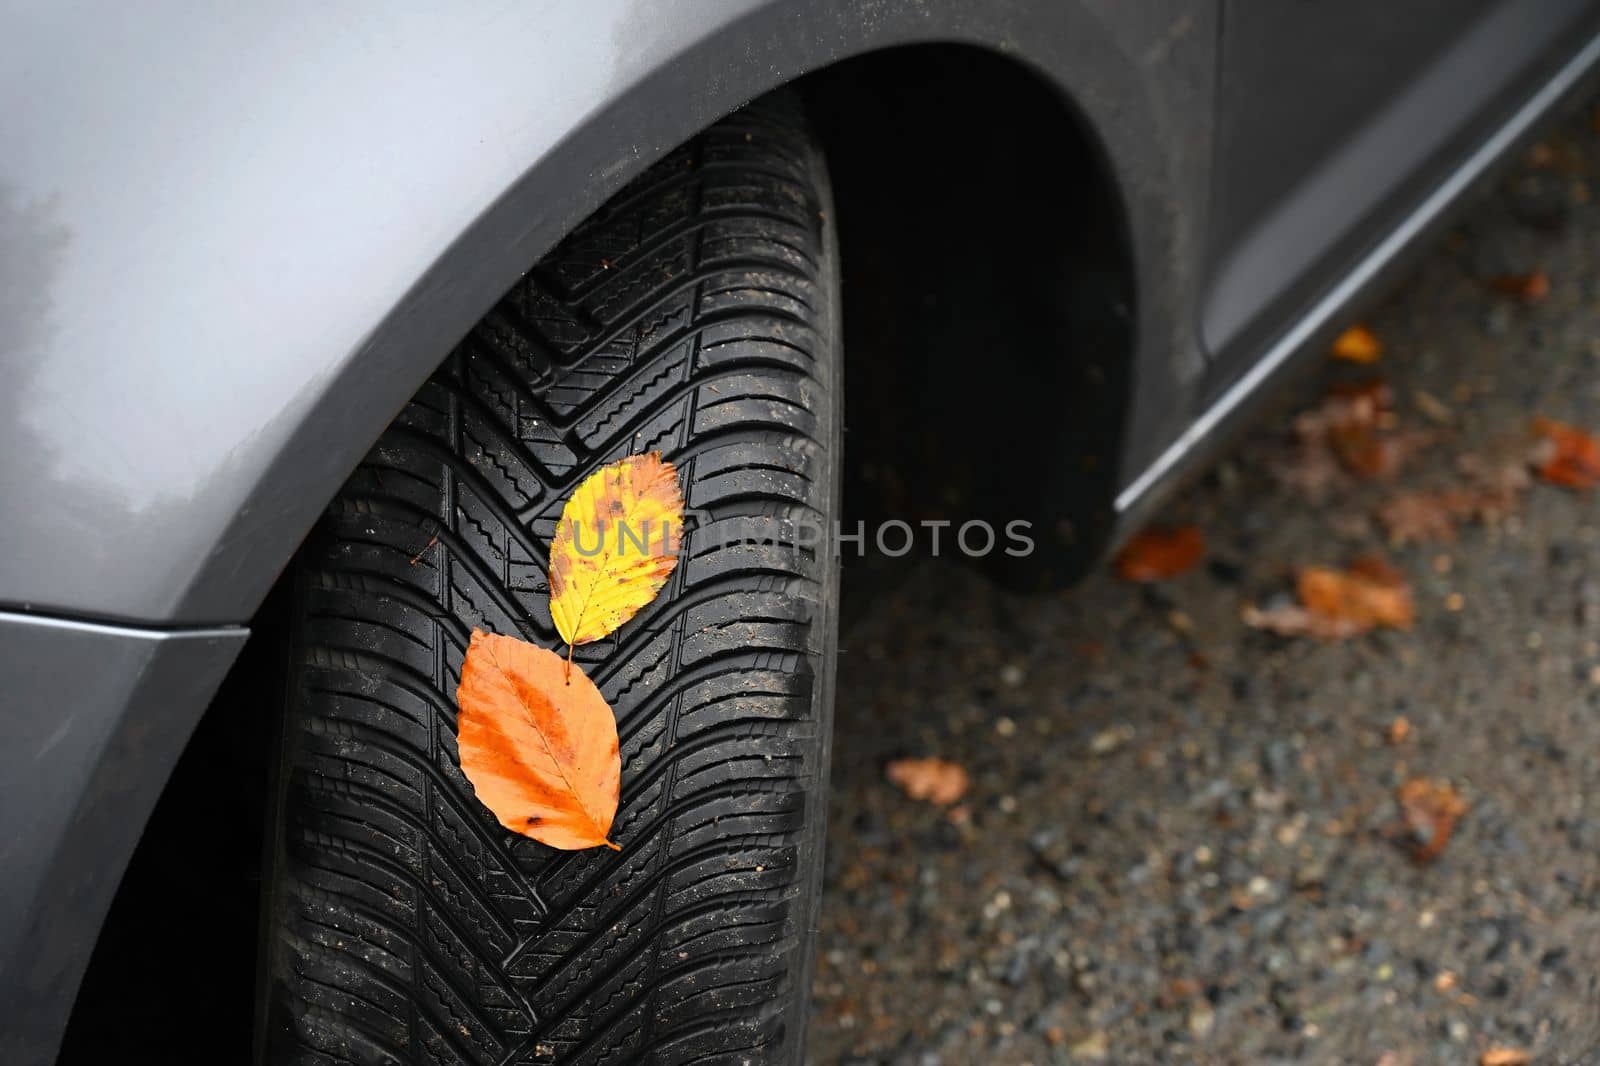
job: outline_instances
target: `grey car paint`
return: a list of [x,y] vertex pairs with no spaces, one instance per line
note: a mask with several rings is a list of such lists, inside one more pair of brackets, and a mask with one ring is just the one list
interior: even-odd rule
[[51,1060],[97,930],[139,833],[166,778],[152,768],[170,767],[189,735],[195,716],[192,709],[206,705],[245,642],[243,628],[167,633],[0,613],[0,668],[6,680],[0,712],[0,920],[0,1061],[15,1065]]
[[[0,94],[20,104],[0,111],[0,177],[7,231],[0,278],[17,290],[1,357],[11,409],[0,421],[0,492],[10,517],[0,530],[0,602],[36,610],[155,622],[203,623],[247,620],[334,488],[450,345],[544,250],[645,165],[716,117],[763,91],[850,54],[916,41],[966,41],[1017,56],[1063,86],[1101,133],[1118,182],[1135,205],[1147,292],[1183,296],[1176,268],[1197,244],[1215,27],[1209,4],[1007,3],[811,0],[602,0],[594,3],[406,6],[280,4],[191,9],[185,5],[25,5],[6,14]],[[1176,307],[1151,306],[1147,326],[1164,378],[1198,375],[1198,350]]]
[[1329,262],[1349,261],[1371,243],[1374,230],[1387,231],[1445,177],[1596,30],[1596,8],[1573,0],[1411,0],[1401,20],[1388,0],[1351,0],[1341,4],[1239,4],[1230,10],[1223,37],[1224,63],[1218,87],[1219,128],[1207,253],[1208,286],[1199,312],[1206,346],[1221,364],[1219,378],[1235,377],[1260,356],[1264,344],[1304,311],[1310,297],[1327,284]]
[[[1436,183],[1422,186],[1412,198],[1394,196],[1388,206],[1397,217],[1375,233],[1360,230],[1372,243],[1343,249],[1346,259],[1316,278],[1326,286],[1307,297],[1280,331],[1240,364],[1223,359],[1212,364],[1199,410],[1163,451],[1120,491],[1116,502],[1120,531],[1136,528],[1175,487],[1183,470],[1197,467],[1227,439],[1226,427],[1239,423],[1264,396],[1263,386],[1300,356],[1316,351],[1320,341],[1326,340],[1339,319],[1401,268],[1421,235],[1441,225],[1467,193],[1537,129],[1540,121],[1587,80],[1592,80],[1600,58],[1600,31],[1591,28],[1566,43],[1574,50],[1558,57],[1558,64],[1512,104],[1512,109],[1461,157],[1453,159]],[[1590,23],[1598,13],[1589,11]]]
[[[657,0],[364,7],[295,2],[255,6],[7,3],[0,11],[0,296],[0,605],[0,669],[6,676],[5,832],[0,935],[4,1062],[48,1062],[113,887],[171,764],[243,639],[246,622],[339,482],[444,352],[526,267],[646,164],[740,102],[845,57],[916,42],[961,42],[1009,56],[1060,89],[1086,119],[1126,205],[1139,289],[1135,390],[1122,462],[1125,514],[1156,497],[1200,438],[1186,432],[1210,384],[1196,325],[1204,301],[1220,13],[1218,2],[1094,0]],[[1321,298],[1314,324],[1273,347],[1275,366],[1324,327],[1337,305]],[[1591,12],[1595,5],[1525,0],[1525,9]],[[54,620],[46,615],[115,620],[126,626]],[[52,715],[68,717],[67,733],[46,729]],[[1235,4],[1228,20],[1252,16],[1251,4]],[[1340,293],[1354,297],[1375,268]]]

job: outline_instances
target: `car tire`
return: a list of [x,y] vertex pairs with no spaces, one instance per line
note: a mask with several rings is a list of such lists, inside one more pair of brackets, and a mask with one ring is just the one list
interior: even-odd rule
[[[838,557],[793,532],[802,522],[830,530],[839,509],[840,393],[836,258],[825,171],[796,99],[781,94],[744,108],[654,166],[567,238],[479,323],[394,421],[330,506],[294,563],[285,705],[269,834],[258,1052],[265,1063],[790,1063],[801,1059],[819,895],[837,626]],[[622,795],[612,834],[623,850],[558,851],[502,829],[461,773],[456,746],[456,684],[473,627],[563,649],[549,615],[546,556],[564,500],[599,465],[655,449],[677,464],[693,523],[676,570],[658,598],[612,636],[576,652],[619,718]]]

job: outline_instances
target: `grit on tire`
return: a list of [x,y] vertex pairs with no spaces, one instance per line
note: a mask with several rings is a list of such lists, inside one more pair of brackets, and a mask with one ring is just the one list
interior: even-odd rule
[[[791,1063],[801,1056],[820,878],[837,609],[837,561],[829,552],[792,546],[795,522],[832,523],[838,510],[839,398],[835,261],[824,171],[795,101],[780,96],[740,111],[655,167],[586,223],[499,302],[397,418],[330,507],[296,562],[294,620],[265,919],[262,1042],[267,1063]],[[546,555],[564,500],[583,478],[608,461],[659,448],[679,469],[689,508],[704,515],[662,595],[612,637],[576,652],[618,715],[622,760],[621,802],[612,835],[623,849],[559,852],[501,829],[459,772],[454,691],[473,626],[560,648],[547,606]]]

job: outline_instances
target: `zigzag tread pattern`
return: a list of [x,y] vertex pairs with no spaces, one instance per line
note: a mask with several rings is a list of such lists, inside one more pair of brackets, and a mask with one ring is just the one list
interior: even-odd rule
[[[712,544],[709,537],[832,518],[836,504],[834,284],[820,164],[794,101],[780,95],[734,114],[636,180],[529,273],[452,353],[350,478],[298,558],[292,672],[282,751],[269,914],[268,1063],[771,1063],[795,1061],[804,1029],[808,943],[820,853],[828,716],[825,677],[832,569],[815,552]],[[706,520],[662,595],[619,633],[576,654],[617,710],[624,791],[613,834],[624,850],[561,853],[500,829],[458,769],[454,696],[467,637],[475,626],[555,647],[544,570],[561,502],[599,465],[651,447],[677,463],[691,503]]]

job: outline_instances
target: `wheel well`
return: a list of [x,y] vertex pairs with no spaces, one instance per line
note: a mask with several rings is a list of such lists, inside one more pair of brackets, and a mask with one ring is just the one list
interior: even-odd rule
[[[1117,187],[1087,125],[1049,84],[1008,58],[972,47],[911,46],[848,60],[799,83],[828,157],[841,239],[846,363],[846,504],[852,520],[985,519],[1001,530],[1010,519],[1030,520],[1039,551],[1025,560],[992,554],[1005,576],[1029,583],[1069,578],[1093,560],[1109,528],[1116,456],[1129,399],[1133,330],[1133,273]],[[62,1062],[95,1061],[109,1017],[125,1041],[159,1043],[169,1017],[205,1018],[206,1040],[231,1040],[248,1024],[253,965],[235,957],[226,975],[213,966],[202,997],[174,1008],[170,995],[190,957],[169,947],[219,938],[253,946],[255,884],[284,600],[282,581],[252,621],[253,638],[195,733],[123,879],[75,1008]],[[204,841],[228,841],[226,852],[205,852],[213,877],[194,876]],[[172,969],[172,981],[148,979],[153,961]]]
[[859,57],[810,76],[801,84],[828,157],[840,232],[845,340],[846,509],[853,520],[983,519],[1000,531],[1013,519],[1029,520],[1037,549],[1029,558],[989,555],[1003,576],[1030,586],[1071,579],[1094,561],[1109,535],[1119,447],[1131,396],[1134,334],[1134,274],[1120,193],[1091,129],[1060,92],[1024,66],[1003,56],[967,45],[912,46]]

